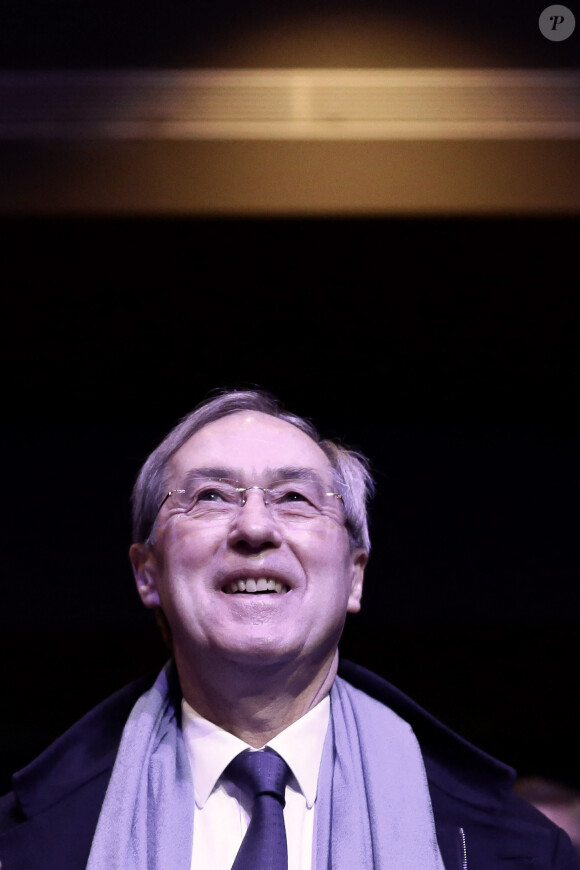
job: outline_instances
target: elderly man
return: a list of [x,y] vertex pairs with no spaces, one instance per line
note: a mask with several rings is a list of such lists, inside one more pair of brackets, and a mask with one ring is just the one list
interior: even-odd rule
[[225,393],[202,404],[169,434],[144,464],[134,490],[134,541],[129,552],[139,595],[145,606],[156,610],[174,656],[156,679],[131,685],[94,710],[14,778],[14,793],[3,799],[0,842],[1,870],[231,870],[499,870],[579,868],[566,835],[512,792],[513,772],[457,737],[381,679],[357,667],[338,663],[338,644],[347,614],[359,611],[369,547],[365,504],[373,486],[363,457],[321,437],[310,423],[285,411],[271,395],[255,391]]

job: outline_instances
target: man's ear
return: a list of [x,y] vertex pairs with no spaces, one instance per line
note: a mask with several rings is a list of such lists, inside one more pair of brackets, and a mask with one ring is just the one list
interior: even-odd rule
[[347,608],[347,613],[357,613],[360,611],[363,588],[364,573],[369,554],[365,550],[358,548],[353,551],[352,556],[352,581]]
[[133,543],[129,550],[129,555],[136,583],[138,593],[144,605],[149,608],[160,607],[160,600],[158,592],[156,579],[157,575],[157,567],[155,557],[151,548],[147,545],[143,543]]

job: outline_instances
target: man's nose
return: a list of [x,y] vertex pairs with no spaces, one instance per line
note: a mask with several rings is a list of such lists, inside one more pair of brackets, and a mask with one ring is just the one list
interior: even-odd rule
[[280,547],[282,538],[275,513],[268,504],[268,493],[257,487],[252,487],[243,492],[243,501],[231,525],[228,540],[231,546],[251,551]]

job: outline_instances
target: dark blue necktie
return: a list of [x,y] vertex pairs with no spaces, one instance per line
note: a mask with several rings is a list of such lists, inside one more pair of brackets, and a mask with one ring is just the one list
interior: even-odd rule
[[262,751],[245,750],[234,759],[225,771],[225,776],[249,795],[254,801],[250,823],[231,870],[287,870],[288,865],[286,832],[284,823],[283,810],[285,803],[285,787],[290,774],[290,769],[282,758],[273,750],[267,748]]

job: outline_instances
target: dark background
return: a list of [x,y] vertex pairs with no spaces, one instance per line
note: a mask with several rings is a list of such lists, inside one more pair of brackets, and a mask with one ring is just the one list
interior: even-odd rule
[[[542,37],[537,21],[548,0],[407,0],[279,0],[278,4],[265,0],[164,0],[83,0],[4,0],[0,8],[0,67],[9,69],[147,68],[246,67],[488,67],[577,68],[580,11],[572,0],[566,5],[575,13],[577,29],[569,39],[556,43]],[[364,50],[358,38],[364,31]]]
[[470,739],[522,770],[580,782],[577,746],[580,601],[577,548],[579,472],[577,218],[418,219],[78,219],[4,220],[3,439],[4,576],[0,631],[4,677],[1,764],[4,780],[75,719],[126,680],[162,663],[166,653],[134,590],[128,562],[130,489],[141,462],[173,423],[215,386],[259,384],[276,392],[292,410],[314,418],[326,434],[339,434],[371,456],[379,490],[372,516],[373,549],[362,613],[347,628],[343,652],[393,681]]
[[[0,792],[8,787],[8,777],[89,708],[129,679],[163,663],[166,653],[134,590],[128,561],[130,489],[140,465],[171,426],[213,387],[259,385],[276,392],[294,412],[313,417],[326,435],[338,434],[371,456],[378,486],[371,527],[373,546],[362,613],[348,624],[342,652],[379,672],[470,739],[525,773],[542,773],[580,786],[578,681],[580,601],[577,542],[580,469],[578,414],[578,216],[398,217],[224,218],[141,216],[91,218],[80,214],[64,218],[1,218],[2,340],[3,577],[0,614],[0,648],[4,679],[0,725]],[[563,44],[543,39],[536,24],[545,2],[316,2],[62,2],[4,1],[0,11],[0,64],[3,69],[248,66],[577,67],[578,31]],[[364,56],[342,36],[324,43],[319,38],[339,18],[374,34]],[[295,19],[300,21],[301,42],[286,52]],[[246,42],[261,27],[267,38]],[[382,27],[373,15],[388,12]]]

